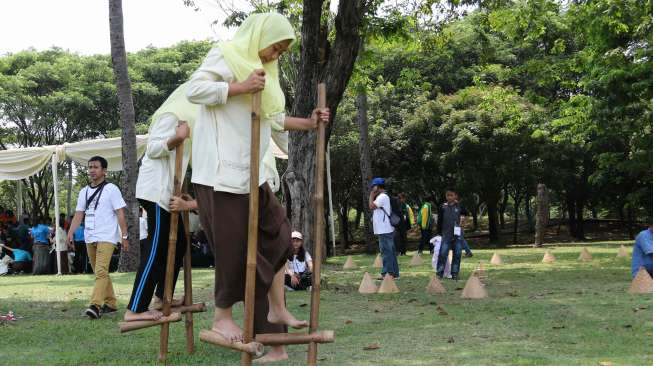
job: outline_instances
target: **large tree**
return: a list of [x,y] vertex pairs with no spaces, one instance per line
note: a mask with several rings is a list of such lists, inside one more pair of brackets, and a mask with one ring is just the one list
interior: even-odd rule
[[[309,116],[316,103],[316,85],[320,82],[327,83],[327,105],[332,109],[332,121],[353,70],[361,40],[361,29],[365,16],[370,8],[372,1],[362,0],[340,1],[334,23],[333,38],[329,37],[329,30],[324,21],[325,4],[323,0],[305,0],[303,4],[301,34],[301,51],[298,75],[295,85],[296,94],[292,106],[292,115]],[[314,212],[313,197],[315,193],[315,132],[291,132],[290,137],[288,167],[285,176],[285,182],[289,190],[291,201],[292,224],[293,229],[303,231],[308,248],[313,248]],[[331,135],[332,123],[327,128],[327,138]]]
[[121,180],[122,192],[127,204],[126,216],[128,223],[130,251],[121,251],[121,255],[119,267],[120,271],[134,271],[138,268],[139,248],[138,202],[135,196],[136,183],[138,172],[138,165],[136,147],[135,114],[132,97],[131,84],[128,73],[127,55],[125,50],[122,5],[122,0],[109,0],[109,14],[111,49],[111,56],[117,87],[122,135],[122,156],[124,173]]

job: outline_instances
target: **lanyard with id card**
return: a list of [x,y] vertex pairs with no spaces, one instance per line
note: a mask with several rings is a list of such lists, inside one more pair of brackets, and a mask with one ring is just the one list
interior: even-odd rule
[[[88,191],[92,187],[89,185],[86,191],[86,199],[85,222],[85,228],[92,231],[95,227],[95,213],[97,209],[106,181],[105,181],[99,185],[94,193],[89,197],[88,195]],[[95,205],[91,205],[96,196]]]

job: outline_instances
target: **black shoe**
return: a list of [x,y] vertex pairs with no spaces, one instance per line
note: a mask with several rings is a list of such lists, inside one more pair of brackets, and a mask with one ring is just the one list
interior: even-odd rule
[[91,305],[86,309],[85,314],[91,319],[97,319],[101,318],[101,312],[99,308],[95,305]]
[[101,314],[104,315],[111,315],[116,313],[117,311],[117,309],[110,307],[105,304],[105,305],[102,306],[101,310]]
[[455,281],[458,281],[458,275],[456,274],[454,275],[452,275],[451,279]]
[[467,253],[466,252],[465,257],[473,257],[473,253],[469,252],[471,253]]

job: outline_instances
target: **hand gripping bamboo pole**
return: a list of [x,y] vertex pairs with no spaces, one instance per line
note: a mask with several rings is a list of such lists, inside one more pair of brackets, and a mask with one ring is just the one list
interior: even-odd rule
[[[326,137],[325,124],[318,120],[316,148],[315,189],[315,221],[313,273],[313,279],[311,297],[311,307],[309,329],[309,333],[316,333],[319,325],[320,290],[321,282],[321,267],[323,255],[324,237],[324,181]],[[317,364],[317,342],[310,342],[308,348],[308,356],[307,365],[312,366]],[[323,82],[318,85],[318,108],[326,108],[326,88]]]
[[[178,222],[179,214],[172,213],[170,219],[170,226],[167,257],[164,291],[163,307],[162,311],[164,316],[170,315],[171,310],[173,278],[176,249]],[[181,175],[184,145],[182,143],[175,148],[175,168],[173,192],[173,196],[181,196],[181,185],[182,179]],[[166,361],[168,350],[169,328],[169,323],[164,323],[161,325],[160,342],[160,346],[159,361],[164,362]]]
[[[253,102],[251,118],[250,170],[248,236],[247,250],[245,298],[243,333],[243,343],[247,344],[253,341],[254,335],[254,317],[257,247],[258,243],[259,199],[259,172],[260,150],[260,130],[261,108],[261,92],[258,92],[253,95]],[[252,355],[246,351],[241,354],[241,366],[249,366],[252,364]]]

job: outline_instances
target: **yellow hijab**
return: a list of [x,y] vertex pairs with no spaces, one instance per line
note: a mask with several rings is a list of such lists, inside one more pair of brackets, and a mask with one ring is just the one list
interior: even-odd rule
[[255,69],[264,69],[266,73],[266,84],[262,93],[261,112],[263,117],[269,118],[285,111],[285,97],[281,88],[279,80],[278,60],[262,64],[258,52],[275,43],[285,40],[290,40],[292,45],[296,38],[293,27],[283,15],[276,13],[259,13],[250,15],[239,27],[231,41],[222,42],[218,44],[231,71],[239,82],[245,81]]
[[178,120],[187,122],[192,132],[192,129],[195,123],[199,109],[199,105],[190,103],[187,99],[186,94],[188,82],[182,84],[176,89],[171,94],[164,102],[154,113],[152,117],[152,122],[149,129],[151,132],[151,128],[161,115],[166,113],[170,113],[176,116]]

